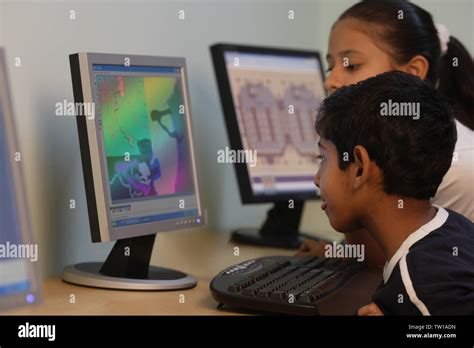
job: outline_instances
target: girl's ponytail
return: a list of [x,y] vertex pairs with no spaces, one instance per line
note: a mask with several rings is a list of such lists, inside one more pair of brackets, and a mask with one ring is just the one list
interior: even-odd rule
[[442,56],[439,67],[438,79],[438,88],[449,100],[456,114],[456,119],[463,124],[474,131],[474,62],[468,51],[461,42],[454,37],[450,35],[447,52]]

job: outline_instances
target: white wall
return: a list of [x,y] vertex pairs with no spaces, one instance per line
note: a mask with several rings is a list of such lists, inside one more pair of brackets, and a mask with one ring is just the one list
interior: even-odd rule
[[429,11],[432,15],[436,23],[444,24],[453,36],[460,40],[468,49],[471,54],[474,54],[474,0],[416,0],[415,3]]
[[[5,2],[0,10],[0,43],[6,47],[14,102],[23,152],[33,225],[40,245],[40,261],[44,274],[58,273],[65,264],[81,261],[104,259],[112,244],[91,244],[75,120],[54,117],[54,104],[65,99],[73,101],[68,61],[68,54],[81,51],[160,55],[185,56],[187,60],[198,164],[204,205],[208,210],[211,227],[222,232],[241,225],[260,225],[268,205],[241,206],[234,170],[231,165],[218,164],[215,159],[217,150],[229,144],[226,133],[208,47],[218,41],[313,49],[317,48],[325,54],[329,30],[336,17],[354,1],[326,0],[312,1],[294,0],[282,1],[237,1],[106,1],[84,2],[75,1],[57,2]],[[473,32],[474,0],[452,1],[417,1],[437,16],[474,52]],[[304,223],[306,230],[328,232],[330,228],[315,202],[307,206]],[[187,19],[179,21],[177,15],[179,9],[185,9]],[[12,65],[14,57],[22,58],[22,66],[17,68]],[[69,210],[69,199],[77,200],[76,210]],[[290,9],[295,11],[295,20],[289,21],[287,15]],[[76,10],[76,20],[69,20],[70,10]]]
[[[208,48],[214,42],[223,41],[311,48],[316,40],[316,30],[312,29],[317,5],[301,1],[291,2],[291,9],[295,9],[298,20],[290,22],[287,18],[288,2],[269,3],[265,2],[168,2],[157,1],[135,3],[127,2],[5,3],[4,34],[8,58],[21,57],[22,65],[19,69],[10,65],[11,86],[19,125],[19,134],[23,148],[33,224],[39,241],[42,266],[46,274],[59,271],[66,263],[104,258],[111,245],[91,245],[75,120],[54,117],[54,104],[64,99],[73,100],[68,61],[68,54],[80,51],[183,56],[187,58],[199,172],[206,173],[205,179],[201,179],[204,207],[208,209],[211,226],[223,229],[239,225],[242,221],[259,224],[264,212],[264,207],[241,207],[233,166],[218,164],[215,159],[217,150],[228,144]],[[180,21],[177,16],[179,8],[186,10],[186,20]],[[77,199],[77,208],[70,211],[68,202],[72,198]],[[76,21],[69,20],[70,9],[76,10]]]

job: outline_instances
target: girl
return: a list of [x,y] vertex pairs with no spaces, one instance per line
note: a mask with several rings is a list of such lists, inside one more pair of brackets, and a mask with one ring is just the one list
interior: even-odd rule
[[[445,94],[455,112],[458,137],[451,167],[445,176],[432,203],[454,210],[474,222],[474,63],[468,51],[457,39],[450,35],[446,27],[434,24],[432,17],[427,11],[412,3],[401,0],[367,0],[358,3],[346,10],[333,25],[330,35],[327,58],[329,74],[326,80],[326,88],[330,94],[340,87],[358,82],[387,71],[396,70],[407,72],[430,82]],[[371,236],[365,231],[356,231],[345,236],[349,243],[365,244],[366,259],[371,267],[381,267],[386,260],[380,249]],[[324,242],[305,241],[300,250],[299,255],[324,255]],[[379,314],[372,304],[361,309],[360,314]]]

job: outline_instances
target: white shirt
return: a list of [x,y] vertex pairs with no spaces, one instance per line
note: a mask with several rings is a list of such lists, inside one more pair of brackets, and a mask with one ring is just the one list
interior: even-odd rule
[[435,196],[432,200],[433,204],[451,209],[463,215],[474,222],[474,132],[456,120],[457,136],[457,141],[455,147],[452,164],[450,168],[444,177],[439,187]]

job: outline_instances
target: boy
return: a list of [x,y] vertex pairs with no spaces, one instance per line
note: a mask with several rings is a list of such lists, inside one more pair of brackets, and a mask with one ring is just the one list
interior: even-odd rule
[[456,137],[454,118],[448,105],[433,87],[418,78],[402,72],[389,72],[368,79],[360,83],[339,89],[324,101],[317,115],[315,126],[320,139],[319,145],[321,165],[314,182],[321,189],[322,205],[333,228],[340,232],[348,232],[363,228],[367,229],[382,249],[386,259],[382,282],[373,295],[373,303],[360,309],[358,315],[474,315],[474,225],[465,217],[452,211],[431,205],[430,201],[451,164]]

